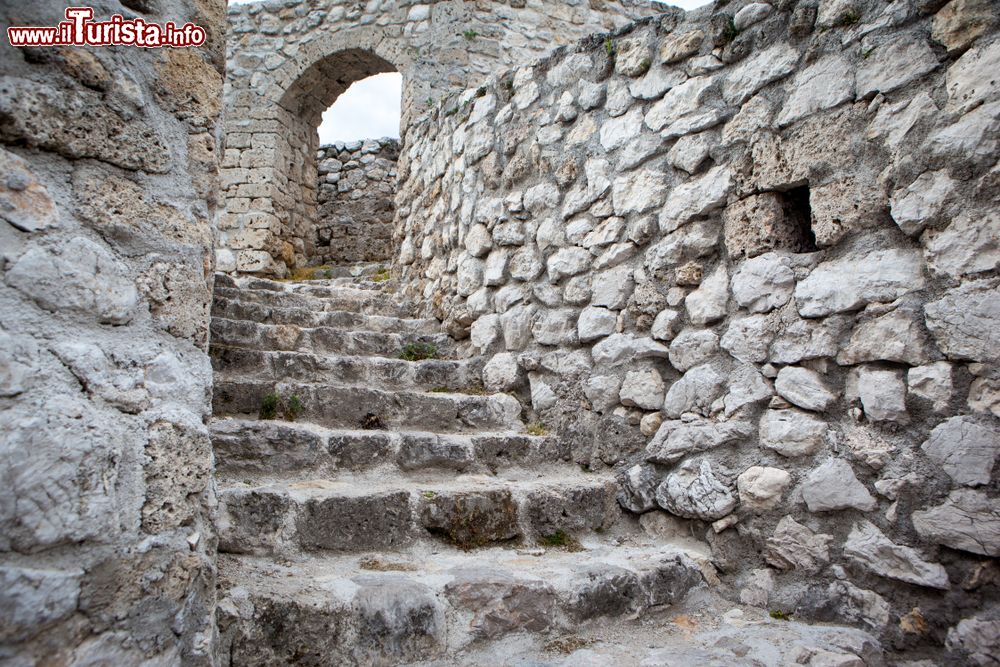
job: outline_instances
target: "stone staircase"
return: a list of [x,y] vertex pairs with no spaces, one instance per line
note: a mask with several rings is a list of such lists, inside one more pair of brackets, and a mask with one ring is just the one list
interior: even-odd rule
[[[558,637],[585,624],[635,616],[680,600],[704,579],[698,563],[681,549],[655,543],[621,514],[612,477],[585,472],[570,462],[566,444],[555,436],[527,434],[518,400],[506,394],[486,395],[479,387],[481,359],[456,359],[456,343],[440,332],[436,321],[416,318],[382,285],[360,277],[289,283],[221,276],[216,279],[211,351],[215,372],[213,435],[218,485],[220,665],[389,665],[450,659],[504,638],[532,635]],[[264,401],[274,393],[287,405],[296,396],[300,409],[293,420],[257,418]],[[407,345],[433,345],[439,358],[409,361],[398,358]]]

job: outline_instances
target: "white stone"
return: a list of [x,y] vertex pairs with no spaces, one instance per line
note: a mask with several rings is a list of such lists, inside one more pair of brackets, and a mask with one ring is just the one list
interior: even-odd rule
[[578,341],[577,336],[577,329],[578,311],[574,308],[557,308],[559,309],[543,310],[532,326],[532,333],[535,339],[539,344],[557,346],[575,345]]
[[902,371],[875,369],[863,366],[858,373],[858,391],[865,414],[872,421],[890,421],[904,423],[908,421],[908,415],[905,404],[905,396],[906,392]]
[[465,237],[465,247],[473,257],[482,257],[486,255],[492,247],[492,238],[489,232],[484,225],[478,224],[474,224],[470,228]]
[[647,464],[637,464],[626,470],[621,480],[622,491],[618,494],[618,502],[627,510],[637,513],[642,513],[656,508],[656,490],[661,478],[654,467]]
[[996,41],[986,42],[981,41],[971,48],[948,68],[945,78],[949,100],[948,111],[966,112],[980,104],[1000,97],[1000,87],[997,83],[996,73],[1000,67],[1000,45]]
[[943,361],[926,365],[910,368],[907,374],[908,393],[931,402],[933,410],[937,412],[942,412],[946,410],[952,397],[953,389],[951,364]]
[[600,143],[607,150],[613,150],[623,145],[627,140],[631,139],[639,134],[643,123],[643,117],[641,108],[636,108],[620,117],[607,119],[600,127]]
[[673,88],[660,100],[653,105],[645,117],[645,124],[654,131],[659,131],[690,114],[697,114],[715,81],[714,77],[707,76],[693,78]]
[[921,449],[926,455],[946,472],[955,484],[973,487],[988,484],[991,480],[991,474],[995,463],[1000,453],[1000,431],[989,422],[980,422],[970,416],[955,416],[937,425],[930,433],[927,440],[922,444]]
[[608,308],[612,310],[622,310],[626,305],[634,290],[633,269],[626,265],[596,274],[592,284],[592,291],[591,304]]
[[794,366],[788,366],[780,370],[775,381],[775,388],[778,394],[796,406],[809,410],[823,412],[836,400],[837,395],[827,387],[822,377],[816,372],[806,368]]
[[518,249],[511,257],[508,267],[511,277],[516,280],[525,281],[530,281],[535,279],[541,274],[545,267],[542,261],[542,258],[537,248],[531,245],[527,245]]
[[666,341],[672,340],[675,335],[676,328],[682,315],[679,311],[670,309],[663,309],[654,319],[650,332],[652,337],[657,340]]
[[744,364],[736,368],[730,376],[728,383],[728,391],[723,400],[726,416],[730,416],[745,406],[755,404],[771,398],[773,394],[772,388],[755,366],[748,364]]
[[620,405],[619,391],[621,384],[621,378],[617,376],[601,375],[588,378],[583,384],[583,391],[595,412],[605,413]]
[[578,101],[581,107],[585,112],[596,108],[604,104],[606,92],[606,85],[594,83],[580,78],[578,86]]
[[854,68],[841,55],[833,55],[822,58],[796,74],[789,85],[790,93],[777,118],[778,127],[784,127],[796,121],[821,111],[835,107],[854,98]]
[[929,361],[933,352],[923,328],[920,314],[907,308],[899,308],[888,313],[860,323],[853,332],[847,345],[837,356],[837,363],[848,365],[874,361],[889,361],[917,365]]
[[605,308],[597,307],[587,307],[581,311],[578,322],[578,335],[580,343],[587,343],[614,333],[617,323],[617,315]]
[[796,364],[804,360],[835,356],[840,348],[840,341],[849,329],[853,319],[846,316],[831,316],[821,320],[796,320],[787,325],[771,346],[771,362],[781,364]]
[[764,315],[752,315],[745,317],[732,319],[721,340],[721,347],[737,360],[749,363],[762,363],[768,360],[768,351],[775,334],[775,325],[771,317]]
[[508,351],[523,350],[531,340],[531,326],[536,315],[536,306],[523,305],[514,307],[501,315],[501,325],[504,338],[505,346]]
[[952,124],[941,128],[931,133],[924,144],[924,148],[934,156],[964,162],[971,162],[977,165],[988,165],[994,160],[998,146],[997,135],[1000,130],[1000,101],[982,105],[965,114]]
[[801,490],[802,496],[810,512],[820,512],[841,510],[854,508],[863,511],[873,511],[877,504],[865,486],[859,481],[850,465],[842,459],[830,458],[819,466],[811,471],[802,486]]
[[913,527],[920,536],[935,543],[976,554],[994,557],[1000,556],[1000,514],[997,510],[997,501],[980,491],[961,489],[952,491],[943,503],[925,510],[914,512],[912,516]]
[[477,290],[483,285],[484,261],[473,257],[468,256],[459,263],[457,274],[457,291],[459,295],[467,297]]
[[799,50],[784,41],[780,41],[744,61],[732,69],[724,79],[722,86],[722,96],[728,104],[742,105],[756,92],[766,85],[791,73],[795,68],[799,59]]
[[863,520],[855,523],[844,545],[844,555],[858,565],[878,575],[921,586],[945,590],[951,588],[948,576],[943,566],[926,561],[912,548],[894,543],[872,523]]
[[738,304],[754,313],[766,313],[785,304],[790,299],[795,286],[795,274],[787,257],[776,253],[766,253],[743,262],[733,276],[731,286],[734,298]]
[[619,396],[623,405],[630,407],[635,407],[647,410],[659,410],[663,401],[665,387],[661,376],[655,369],[650,368],[627,372],[620,388]]
[[695,174],[709,156],[712,143],[707,132],[680,137],[667,154],[667,159],[673,166],[690,174]]
[[43,309],[54,312],[75,312],[95,316],[99,322],[118,325],[130,322],[139,301],[139,294],[129,275],[129,268],[102,246],[84,237],[75,237],[62,244],[58,255],[41,247],[29,248],[6,272],[6,283],[33,299]]
[[826,444],[828,427],[826,422],[808,413],[792,409],[784,410],[767,410],[761,417],[759,428],[759,438],[761,447],[773,450],[785,457],[796,457],[814,454]]
[[785,489],[791,484],[791,475],[786,471],[778,468],[759,466],[752,466],[739,475],[737,479],[737,485],[741,506],[747,509],[758,510],[770,510],[777,506]]
[[1000,289],[988,281],[969,281],[957,287],[946,291],[942,297],[925,305],[925,322],[940,348],[949,358],[989,362],[995,362],[997,351],[1000,347]]
[[994,667],[997,663],[997,657],[1000,653],[1000,622],[992,612],[988,611],[963,619],[948,631],[945,644],[949,650],[957,653],[961,652],[969,655],[970,663],[982,667]]
[[890,213],[895,223],[906,233],[912,236],[920,234],[926,227],[934,225],[940,218],[956,186],[956,182],[948,175],[947,170],[925,172],[906,188],[895,190],[890,198]]
[[677,370],[684,372],[693,367],[709,360],[719,352],[719,336],[711,330],[686,329],[676,336],[671,343],[669,357],[671,363]]
[[593,360],[595,364],[615,366],[630,362],[637,359],[650,358],[667,358],[669,354],[669,349],[651,338],[638,337],[632,334],[621,334],[615,333],[594,345],[592,349]]
[[859,64],[857,71],[857,96],[863,98],[878,92],[886,93],[903,86],[937,68],[938,61],[926,40],[921,37],[902,35],[877,48]]
[[833,539],[832,535],[818,534],[807,527],[797,522],[790,516],[784,516],[777,525],[773,534],[767,541],[764,556],[768,564],[781,570],[800,570],[808,574],[814,574],[823,568],[829,561],[829,544]]
[[737,502],[730,490],[714,473],[708,460],[704,460],[699,463],[692,461],[685,462],[676,470],[668,475],[658,488],[656,494],[658,504],[672,514],[685,518],[712,521],[724,517],[735,509]]
[[550,280],[554,283],[564,278],[580,274],[588,268],[592,260],[592,256],[586,249],[571,247],[561,249],[549,257],[547,261],[547,269]]
[[854,310],[870,302],[887,302],[924,287],[923,262],[920,254],[916,251],[891,248],[851,254],[819,264],[805,279],[798,282],[794,293],[799,313],[804,317],[819,317],[838,312]]
[[696,412],[704,416],[709,416],[712,404],[723,394],[727,376],[715,368],[713,364],[704,364],[690,369],[678,380],[669,387],[664,402],[664,412],[668,417],[676,419],[686,412]]
[[646,100],[652,100],[659,99],[670,89],[684,82],[688,77],[682,70],[659,67],[654,66],[644,75],[629,84],[628,88],[631,95],[637,99]]
[[702,325],[713,323],[724,317],[727,313],[729,277],[725,265],[720,263],[709,276],[704,279],[699,287],[685,298],[685,305],[690,321],[695,324]]
[[474,347],[482,352],[488,349],[499,339],[500,333],[500,316],[493,314],[482,316],[473,323],[470,329],[470,341]]
[[483,271],[483,281],[485,286],[498,286],[503,285],[507,282],[508,274],[507,268],[510,255],[508,249],[496,249],[487,256]]
[[543,211],[558,206],[560,198],[560,191],[554,183],[544,182],[527,189],[524,194],[523,203],[525,209],[532,212]]
[[989,271],[993,271],[1000,267],[1000,214],[993,212],[978,214],[963,212],[953,219],[949,225],[942,230],[927,230],[921,239],[925,247],[925,255],[928,266],[932,272],[954,278]]
[[516,357],[507,351],[495,355],[485,364],[482,375],[484,387],[490,392],[508,392],[520,385],[523,380]]
[[663,172],[648,169],[641,169],[615,179],[612,188],[612,198],[615,215],[622,216],[644,212],[657,207],[661,205],[667,192],[667,184]]
[[672,465],[692,454],[709,450],[747,440],[753,433],[753,425],[742,421],[719,422],[703,419],[698,419],[693,421],[675,420],[663,421],[656,433],[645,449],[645,457],[647,461],[668,465]]
[[529,379],[532,408],[537,412],[541,412],[550,409],[556,405],[558,397],[548,384],[543,380],[541,376],[535,373],[529,373]]
[[740,9],[734,16],[733,20],[736,30],[741,31],[761,21],[771,14],[773,10],[772,5],[762,2],[753,2]]
[[703,215],[724,205],[733,187],[732,175],[728,166],[720,165],[676,187],[671,191],[666,204],[661,211],[659,217],[660,231],[666,233],[676,230],[694,217]]

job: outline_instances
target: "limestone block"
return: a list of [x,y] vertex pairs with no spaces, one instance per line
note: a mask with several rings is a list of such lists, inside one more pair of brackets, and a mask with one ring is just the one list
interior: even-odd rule
[[924,560],[913,548],[893,543],[874,525],[863,520],[855,524],[844,545],[844,555],[862,567],[882,576],[922,586],[946,590],[950,588],[948,576],[943,566]]
[[830,458],[811,471],[802,486],[802,496],[810,512],[825,512],[852,508],[864,511],[873,511],[877,504],[867,489],[857,478],[849,463],[842,459]]
[[791,483],[791,477],[788,472],[778,468],[759,466],[752,466],[739,475],[737,479],[737,485],[741,506],[747,509],[756,510],[767,510],[774,509],[780,501],[783,492]]

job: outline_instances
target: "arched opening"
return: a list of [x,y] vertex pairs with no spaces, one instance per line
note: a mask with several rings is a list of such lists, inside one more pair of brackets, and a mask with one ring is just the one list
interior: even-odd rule
[[318,131],[320,144],[316,157],[318,163],[317,206],[314,228],[313,253],[307,260],[310,266],[359,262],[383,262],[391,259],[392,226],[396,185],[396,164],[399,154],[401,75],[397,73],[381,73],[356,82],[324,112]]
[[[351,250],[342,252],[333,234],[317,242],[317,219],[321,182],[318,162],[328,159],[328,151],[321,152],[318,131],[324,113],[356,82],[383,73],[396,72],[394,65],[373,51],[361,48],[332,50],[303,68],[273,74],[274,98],[268,88],[256,89],[253,80],[243,81],[230,92],[226,136],[226,168],[222,173],[226,213],[220,217],[217,262],[218,270],[282,277],[335,255],[335,261],[352,261]],[[362,142],[355,167],[377,161],[372,148]],[[331,177],[333,162],[328,162],[321,181],[339,191],[339,178]],[[380,161],[384,168],[371,174],[383,180],[395,179],[395,169]],[[352,160],[338,150],[336,160],[341,161],[341,171]],[[389,257],[388,237],[377,252]],[[398,155],[398,146],[391,145],[385,155]],[[393,201],[391,195],[383,198],[383,209]],[[391,210],[380,212],[383,218],[392,216]],[[376,250],[366,248],[368,258],[373,257]],[[364,248],[366,244],[355,241],[354,248]]]

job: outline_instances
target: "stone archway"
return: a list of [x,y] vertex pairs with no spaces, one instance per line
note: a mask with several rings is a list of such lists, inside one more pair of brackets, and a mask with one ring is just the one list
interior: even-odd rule
[[248,90],[236,91],[236,83],[229,81],[230,98],[236,105],[227,112],[222,190],[225,212],[219,219],[218,270],[282,276],[305,262],[312,249],[317,201],[317,130],[323,113],[353,83],[378,73],[401,71],[406,89],[407,58],[371,35],[362,33],[317,39],[301,48],[294,57],[273,71],[267,84],[255,86],[252,79]]
[[315,206],[315,131],[321,113],[354,81],[375,73],[396,70],[403,75],[401,137],[421,114],[436,107],[450,96],[477,85],[497,71],[544,56],[557,46],[571,44],[587,35],[620,27],[639,17],[658,13],[662,8],[645,0],[613,0],[575,5],[549,0],[528,6],[521,2],[472,4],[461,0],[440,0],[419,4],[389,0],[380,4],[320,7],[310,2],[260,3],[230,6],[224,110],[224,152],[221,172],[222,210],[217,223],[216,271],[282,276],[307,256],[308,218]]

